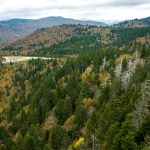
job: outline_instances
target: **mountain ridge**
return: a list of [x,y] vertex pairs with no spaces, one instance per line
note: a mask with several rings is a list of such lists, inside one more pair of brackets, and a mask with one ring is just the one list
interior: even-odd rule
[[101,22],[91,21],[85,21],[72,19],[68,18],[58,17],[45,17],[47,18],[35,19],[36,20],[30,19],[13,19],[5,21],[0,21],[0,44],[3,43],[10,43],[23,38],[29,35],[38,29],[43,28],[54,26],[56,26],[66,24],[77,24],[88,25],[86,24],[97,26],[107,26],[107,24]]

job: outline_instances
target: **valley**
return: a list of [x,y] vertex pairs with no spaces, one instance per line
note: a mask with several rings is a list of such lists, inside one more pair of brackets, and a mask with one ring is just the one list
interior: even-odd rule
[[0,50],[0,144],[0,149],[3,150],[93,150],[149,150],[150,146],[150,51],[150,34],[149,17],[146,19],[138,20],[130,26],[130,21],[121,23],[113,26],[101,26],[78,24],[66,24],[43,28],[35,31],[25,37],[5,45],[1,45]]

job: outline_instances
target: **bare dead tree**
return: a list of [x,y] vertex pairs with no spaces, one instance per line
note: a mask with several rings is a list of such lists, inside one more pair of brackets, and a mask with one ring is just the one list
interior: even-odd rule
[[103,62],[99,69],[99,71],[103,71],[105,67],[107,62],[106,57],[104,57],[103,60]]
[[127,64],[127,71],[124,72],[121,77],[122,84],[125,89],[128,87],[130,81],[132,76],[135,72],[136,66],[137,65],[136,61],[129,60]]
[[116,66],[114,73],[116,77],[119,77],[117,78],[121,77],[122,71],[122,60],[121,63],[120,63],[117,65]]
[[138,101],[135,105],[135,109],[132,114],[133,118],[133,120],[137,128],[139,128],[143,122],[144,118],[148,115],[150,114],[150,109],[149,111],[150,103],[150,80],[146,80],[141,86],[141,95]]

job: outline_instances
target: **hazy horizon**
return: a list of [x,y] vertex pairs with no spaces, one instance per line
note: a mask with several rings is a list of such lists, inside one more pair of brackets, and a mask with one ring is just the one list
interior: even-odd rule
[[[42,17],[38,18],[12,18],[0,20],[1,21],[7,21],[15,19],[23,19],[36,20],[45,18],[54,17],[61,17],[67,19],[72,19],[84,21],[89,21],[102,22],[108,24],[112,24],[117,23],[128,20],[141,19],[143,18],[136,18],[121,20],[94,20],[86,18],[78,18],[80,19],[72,18],[68,18],[64,16],[46,16],[44,17],[40,18]],[[145,16],[147,17],[143,17],[146,18],[150,16]]]
[[125,20],[129,20],[137,18],[144,18],[149,16],[150,12],[150,1],[148,0],[133,0],[135,1],[127,0],[100,0],[102,1],[96,0],[78,0],[74,1],[64,0],[31,0],[33,1],[27,0],[21,0],[23,1],[15,0],[0,0],[1,5],[0,6],[0,20],[7,20],[15,18],[32,19],[36,19],[43,18],[51,16],[61,16],[65,18],[69,18],[81,20],[91,20],[95,21],[112,22],[116,22]]

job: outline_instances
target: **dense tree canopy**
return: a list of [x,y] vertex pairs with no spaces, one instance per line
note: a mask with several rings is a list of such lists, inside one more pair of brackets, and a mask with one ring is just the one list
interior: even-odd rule
[[[0,104],[2,104],[0,110],[0,149],[7,150],[14,149],[23,150],[56,150],[93,149],[97,150],[101,149],[108,150],[136,150],[141,149],[145,150],[150,148],[150,109],[149,111],[150,98],[150,43],[147,39],[150,32],[150,28],[111,29],[109,34],[105,33],[107,29],[100,29],[96,27],[87,26],[84,28],[77,27],[75,35],[65,41],[57,43],[49,47],[31,53],[35,55],[54,55],[58,58],[54,60],[31,60],[27,62],[22,62],[15,64],[0,64]],[[106,34],[106,43],[102,42],[104,37],[103,33]],[[96,32],[98,29],[104,32]],[[95,33],[89,31],[95,29]]]

